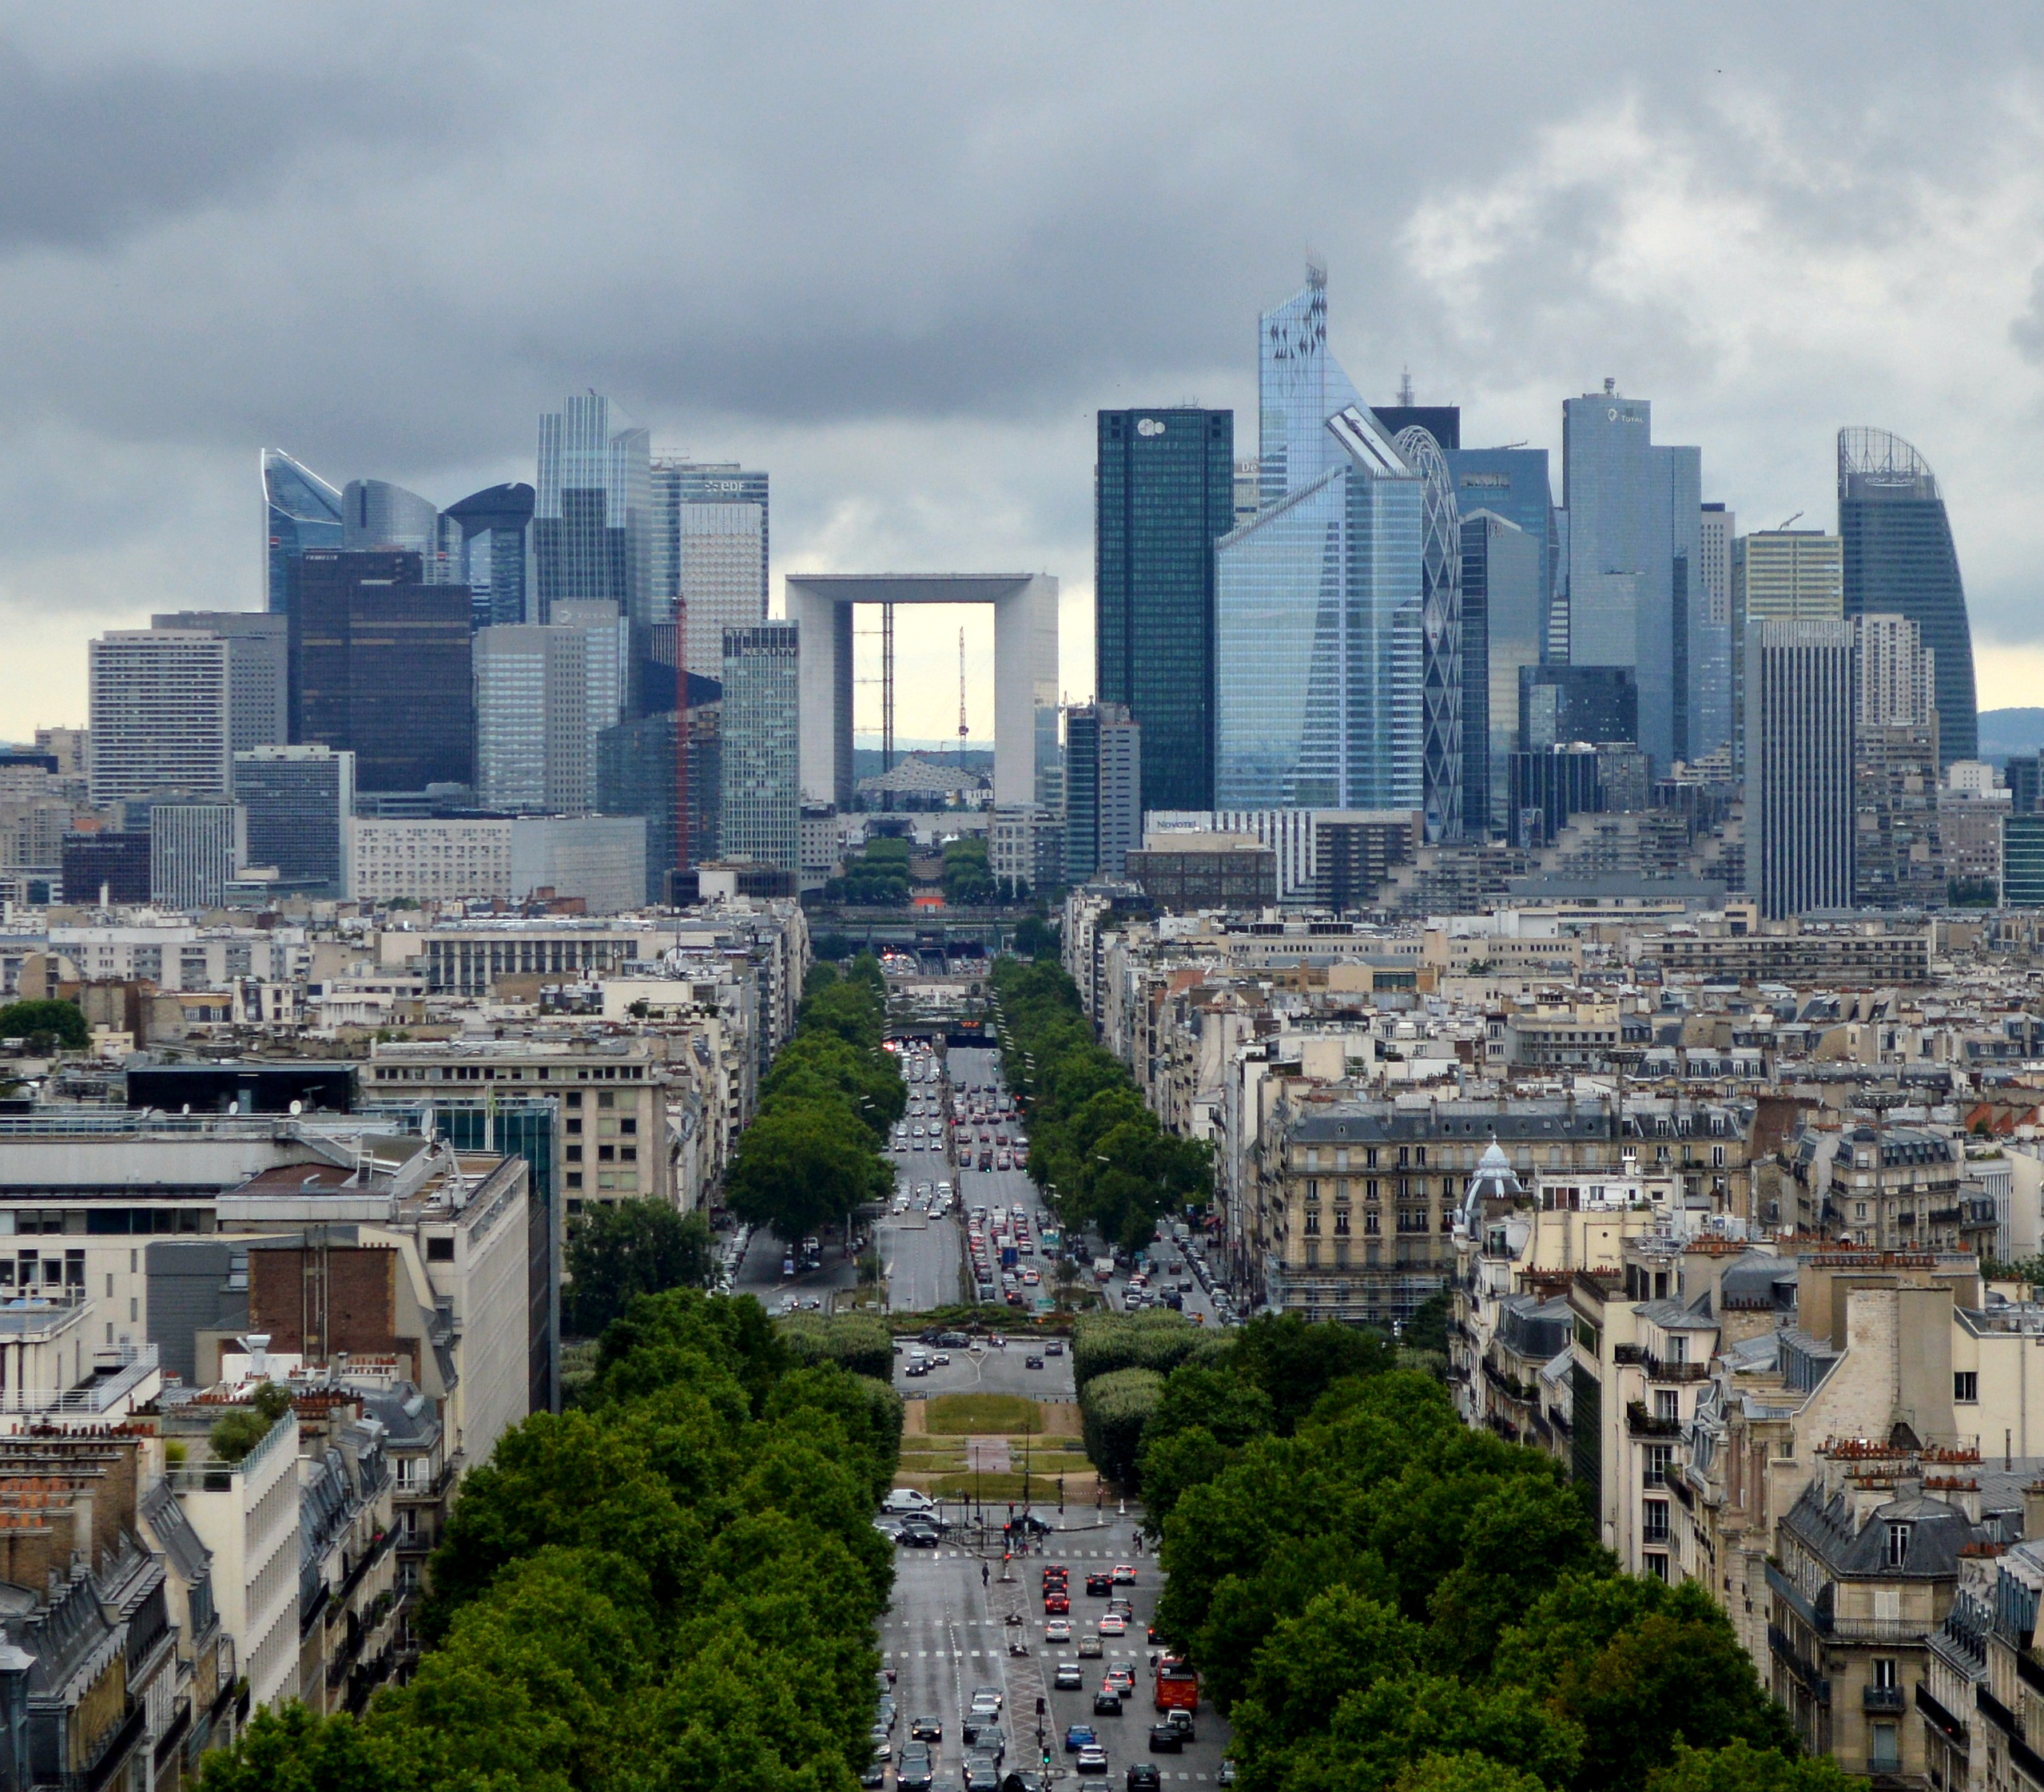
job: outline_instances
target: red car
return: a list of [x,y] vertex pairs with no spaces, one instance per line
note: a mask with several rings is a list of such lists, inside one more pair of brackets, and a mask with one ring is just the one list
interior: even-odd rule
[[1046,1615],[1052,1616],[1068,1615],[1070,1609],[1068,1597],[1062,1587],[1048,1588],[1044,1595],[1044,1604]]

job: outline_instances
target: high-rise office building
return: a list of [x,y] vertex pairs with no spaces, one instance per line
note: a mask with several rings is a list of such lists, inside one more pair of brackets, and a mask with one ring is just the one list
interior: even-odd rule
[[150,833],[146,828],[73,831],[66,835],[62,848],[62,900],[72,904],[140,905],[150,901]]
[[1946,893],[1945,866],[1939,830],[1939,721],[1935,703],[1935,655],[1923,647],[1916,624],[1898,614],[1874,614],[1852,619],[1855,900],[1862,906],[1927,905],[1940,902]]
[[230,785],[232,743],[231,643],[222,635],[197,630],[114,630],[90,643],[89,653],[89,709],[93,751],[89,793],[96,806],[172,789],[197,797],[226,794]]
[[1259,507],[1260,471],[1259,460],[1247,458],[1235,462],[1232,479],[1232,526],[1239,527],[1252,519]]
[[649,435],[614,411],[607,399],[592,392],[567,398],[560,411],[542,415],[532,539],[539,613],[531,619],[544,624],[556,602],[588,599],[613,602],[635,628],[668,618],[654,612],[650,558],[653,530]]
[[237,802],[158,802],[150,806],[150,866],[151,901],[172,908],[185,910],[220,907],[225,901],[227,884],[239,876],[246,862],[246,812]]
[[1549,664],[1521,666],[1518,676],[1517,749],[1535,752],[1569,742],[1606,743],[1638,739],[1640,697],[1631,668]]
[[[1730,610],[1734,639],[1743,642],[1748,622],[1760,620],[1837,620],[1843,618],[1843,545],[1839,538],[1818,530],[1756,531],[1733,539],[1729,564]],[[1744,653],[1740,654],[1733,667],[1732,704],[1737,730],[1734,741],[1735,769],[1744,772]]]
[[581,814],[591,808],[591,734],[587,691],[587,641],[583,631],[573,628],[519,624],[479,630],[474,638],[477,801],[486,809],[530,813]]
[[2011,813],[2002,819],[2002,868],[2000,904],[2007,908],[2044,909],[2044,813]]
[[1420,605],[1422,646],[1422,805],[1429,841],[1458,841],[1463,837],[1463,655],[1460,526],[1453,481],[1438,443],[1426,427],[1415,424],[1405,428],[1395,439],[1398,451],[1422,481]]
[[727,628],[750,626],[766,619],[766,606],[761,593],[766,554],[766,515],[762,506],[751,503],[702,503],[678,505],[672,518],[676,555],[676,593],[685,608],[688,664],[714,669],[719,662],[723,631]]
[[[675,797],[682,772],[674,733],[675,712],[670,709],[620,724],[602,733],[598,743],[598,808],[603,814],[642,817],[646,823],[647,901],[663,900],[670,871],[685,868],[677,832]],[[721,686],[716,680],[691,674],[686,767],[689,865],[715,860],[721,856]]]
[[470,593],[465,586],[424,583],[420,556],[408,551],[310,550],[294,563],[291,609],[296,744],[318,744],[355,753],[358,786],[364,792],[418,791],[433,783],[471,785],[474,777],[474,707]]
[[[683,457],[662,456],[651,459],[650,475],[654,515],[650,558],[654,607],[678,594],[689,596],[689,534],[698,532],[712,538],[698,550],[703,556],[696,576],[723,579],[729,560],[746,558],[751,552],[749,542],[719,542],[718,534],[750,522],[750,519],[720,519],[683,514],[694,507],[750,507],[757,509],[758,608],[756,614],[741,615],[730,626],[764,619],[770,594],[770,479],[767,472],[734,463],[694,461]],[[714,669],[721,654],[721,638],[712,638],[701,664]]]
[[1096,419],[1096,693],[1099,700],[1125,706],[1141,726],[1143,788],[1152,806],[1193,810],[1212,806],[1215,542],[1234,526],[1234,435],[1232,411],[1162,407],[1100,411]]
[[726,859],[748,859],[793,872],[800,871],[799,628],[793,623],[770,622],[726,630],[722,645],[723,693],[721,717],[721,851]]
[[1309,263],[1305,287],[1259,318],[1259,511],[1302,492],[1342,463],[1342,452],[1326,431],[1329,418],[1362,403],[1351,382],[1326,350],[1326,271],[1318,263]]
[[1506,827],[1509,815],[1509,761],[1517,745],[1520,673],[1541,664],[1545,622],[1545,528],[1537,538],[1504,516],[1481,507],[1463,511],[1461,526],[1462,619],[1464,836],[1477,840]]
[[1932,470],[1912,446],[1883,429],[1842,428],[1838,435],[1839,534],[1842,540],[1843,609],[1847,617],[1883,612],[1906,616],[1918,625],[1923,646],[1935,654],[1941,764],[1978,757],[1978,721],[1973,657],[1964,590],[1945,505]]
[[352,479],[344,489],[342,547],[348,551],[408,550],[420,555],[423,582],[428,583],[460,583],[459,524],[443,526],[440,512],[431,502],[393,483],[379,479]]
[[[1519,447],[1449,449],[1444,455],[1454,483],[1458,512],[1465,518],[1478,510],[1486,511],[1512,523],[1533,543],[1539,566],[1541,641],[1547,641],[1559,551],[1547,450]],[[1561,644],[1565,655],[1565,628]]]
[[515,625],[530,621],[531,525],[535,499],[535,487],[520,482],[487,487],[459,501],[443,513],[443,523],[452,525],[459,534],[459,562],[453,582],[466,584],[471,590],[474,627]]
[[1760,621],[1747,626],[1747,836],[1748,885],[1766,916],[1776,919],[1850,907],[1854,900],[1855,801],[1853,745],[1854,630],[1846,622]]
[[279,890],[331,900],[345,897],[349,888],[346,848],[355,794],[354,755],[320,745],[261,745],[233,756],[233,796],[246,816],[246,865],[275,868]]
[[1653,445],[1649,402],[1624,398],[1608,380],[1604,391],[1564,401],[1565,503],[1569,518],[1569,662],[1633,668],[1639,691],[1642,745],[1662,771],[1678,759],[1696,758],[1728,744],[1729,734],[1729,641],[1706,622],[1708,606],[1696,593],[1701,558],[1700,449]]
[[281,744],[288,740],[289,629],[288,616],[268,612],[185,611],[153,616],[153,629],[209,633],[224,637],[229,642],[231,750],[238,753],[260,745]]
[[1571,818],[1578,814],[1605,813],[1608,805],[1604,795],[1600,749],[1584,742],[1560,743],[1541,750],[1512,753],[1508,761],[1509,810],[1507,839],[1513,848],[1534,849],[1552,844]]
[[343,493],[281,451],[264,448],[260,460],[264,493],[265,608],[277,614],[288,610],[289,569],[307,549],[337,549],[342,545]]
[[[1315,481],[1261,510],[1252,523],[1223,538],[1216,548],[1215,808],[1420,809],[1422,793],[1422,564],[1427,483],[1368,415],[1353,407],[1324,425],[1335,460]],[[1303,452],[1280,435],[1280,460],[1290,465]]]
[[1142,726],[1124,705],[1109,702],[1076,706],[1067,711],[1065,729],[1065,881],[1074,885],[1096,878],[1120,877],[1125,873],[1128,853],[1142,846],[1143,807]]
[[[632,636],[629,624],[610,602],[595,600],[574,600],[555,605],[551,627],[571,629],[583,636],[586,706],[586,743],[584,757],[588,782],[580,807],[595,807],[596,753],[598,737],[626,717],[631,671]],[[671,702],[673,678],[654,675],[654,689]]]

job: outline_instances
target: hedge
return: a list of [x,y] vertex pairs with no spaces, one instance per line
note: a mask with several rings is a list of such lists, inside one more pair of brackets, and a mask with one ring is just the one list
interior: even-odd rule
[[1168,1373],[1211,1337],[1181,1313],[1167,1309],[1129,1313],[1105,1313],[1083,1316],[1073,1323],[1074,1383],[1082,1392],[1094,1378],[1123,1369],[1139,1368]]
[[861,1313],[828,1315],[807,1313],[789,1315],[778,1320],[776,1325],[781,1340],[795,1357],[808,1366],[833,1365],[892,1385],[894,1357],[892,1332],[884,1319]]
[[1161,1397],[1164,1377],[1155,1370],[1133,1367],[1099,1376],[1088,1385],[1080,1398],[1083,1430],[1088,1455],[1102,1476],[1126,1488],[1137,1480],[1136,1465],[1145,1424]]

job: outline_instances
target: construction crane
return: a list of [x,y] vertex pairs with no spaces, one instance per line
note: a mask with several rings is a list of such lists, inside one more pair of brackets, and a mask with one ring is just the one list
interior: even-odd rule
[[1777,532],[1785,531],[1806,513],[1800,510],[1777,526]]
[[966,703],[965,630],[961,626],[959,632],[959,708],[958,733],[960,768],[961,773],[968,731]]

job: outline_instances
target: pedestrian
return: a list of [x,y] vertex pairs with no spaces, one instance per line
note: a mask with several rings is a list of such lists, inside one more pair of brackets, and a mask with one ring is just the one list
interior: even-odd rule
[[983,1590],[988,1587],[990,1578],[990,1569],[988,1564],[982,1562],[982,1579]]

